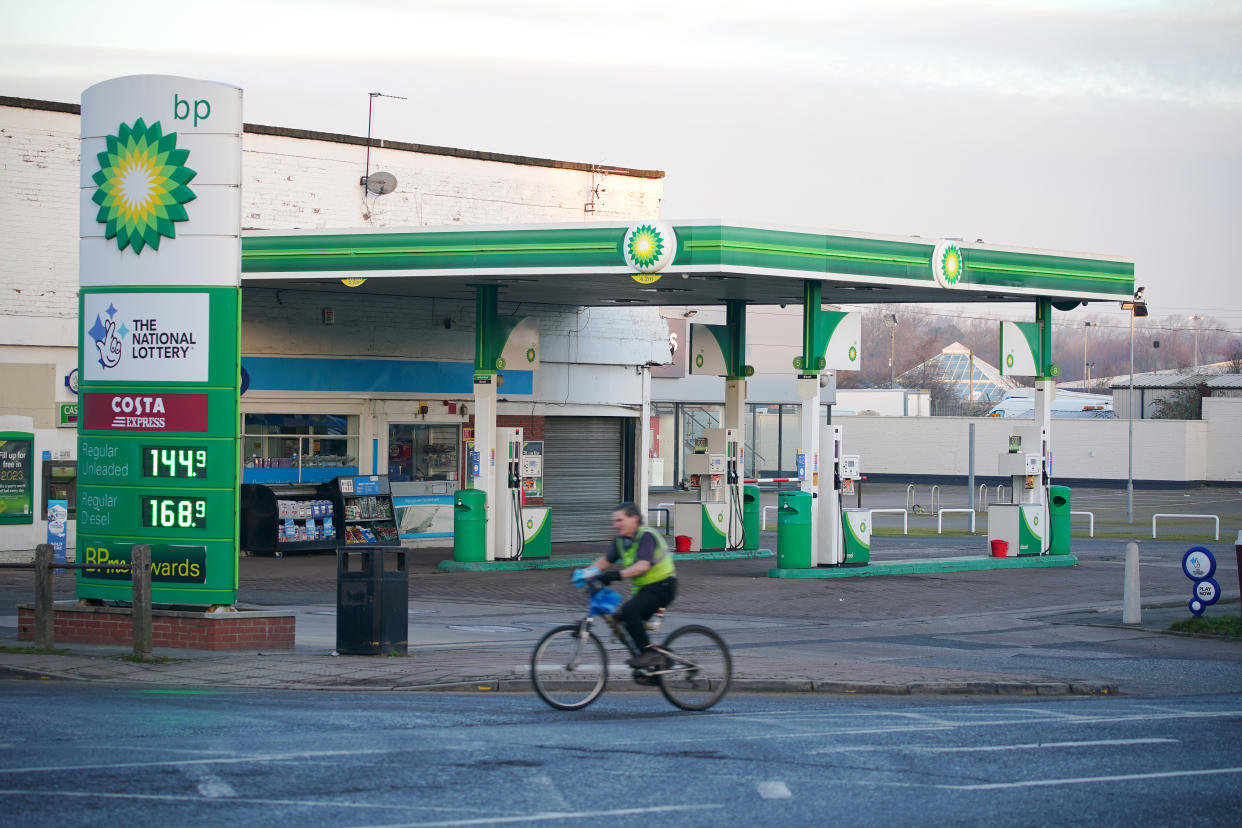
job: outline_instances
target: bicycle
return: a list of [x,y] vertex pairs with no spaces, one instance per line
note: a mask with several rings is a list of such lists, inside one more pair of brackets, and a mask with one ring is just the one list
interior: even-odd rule
[[[614,636],[632,656],[640,652],[612,611],[619,603],[620,595],[592,577],[581,586],[591,599],[591,610],[576,623],[558,626],[546,633],[535,646],[531,659],[531,682],[538,696],[552,707],[562,710],[582,710],[601,696],[607,684],[608,660],[604,645],[591,628],[596,616],[602,617]],[[732,661],[727,645],[716,632],[703,625],[685,625],[673,631],[654,650],[664,656],[664,662],[658,666],[633,669],[632,676],[636,683],[658,687],[667,700],[681,709],[695,711],[707,710],[721,700],[727,692],[732,674]],[[606,592],[614,596],[609,611],[597,598]]]

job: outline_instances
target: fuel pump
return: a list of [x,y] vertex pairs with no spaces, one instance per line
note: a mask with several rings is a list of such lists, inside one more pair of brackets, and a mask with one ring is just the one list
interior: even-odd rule
[[[998,470],[1001,475],[1009,477],[1011,482],[1010,502],[991,504],[988,509],[989,541],[1004,541],[1005,556],[1048,554],[1050,543],[1048,504],[1049,471],[1047,461],[1047,429],[1040,427],[1017,428],[1009,439],[1008,451],[998,455]],[[997,546],[993,543],[993,554],[999,554]]]
[[524,542],[522,527],[522,483],[521,472],[523,431],[519,428],[498,427],[496,431],[497,456],[503,459],[504,471],[497,483],[497,495],[495,509],[496,559],[518,560],[522,557]]
[[696,442],[695,453],[686,456],[685,466],[692,488],[698,492],[698,500],[682,501],[676,504],[674,521],[678,534],[689,536],[691,551],[739,548],[743,543],[741,488],[742,451],[740,441],[730,436],[736,433],[731,429],[704,429]]
[[843,519],[841,497],[841,452],[842,433],[840,425],[822,425],[820,441],[822,454],[826,456],[826,474],[820,476],[818,498],[818,538],[815,547],[815,565],[837,566],[845,562],[843,543]]

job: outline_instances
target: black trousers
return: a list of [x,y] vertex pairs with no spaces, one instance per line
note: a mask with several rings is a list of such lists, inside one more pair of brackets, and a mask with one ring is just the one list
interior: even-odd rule
[[641,649],[649,645],[650,640],[644,623],[661,608],[670,606],[676,597],[677,590],[676,577],[674,576],[663,580],[644,586],[629,598],[620,608],[617,614],[636,646]]

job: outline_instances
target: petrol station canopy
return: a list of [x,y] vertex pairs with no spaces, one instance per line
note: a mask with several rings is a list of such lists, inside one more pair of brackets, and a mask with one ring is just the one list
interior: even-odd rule
[[[802,303],[806,281],[819,282],[825,304],[1027,302],[1046,297],[1065,310],[1081,302],[1129,300],[1134,290],[1134,261],[1122,257],[998,246],[956,240],[740,226],[713,221],[650,221],[485,227],[247,232],[243,237],[242,286],[344,293],[354,290],[341,280],[366,279],[364,293],[473,301],[478,285],[498,285],[503,301],[578,306],[722,305],[734,301],[763,305]],[[627,251],[631,238],[646,227],[670,247],[655,272],[642,272]],[[947,274],[945,257],[955,268]]]

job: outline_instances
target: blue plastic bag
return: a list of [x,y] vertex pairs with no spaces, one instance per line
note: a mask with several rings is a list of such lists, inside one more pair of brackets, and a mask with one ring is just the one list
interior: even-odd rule
[[623,599],[619,593],[605,586],[594,594],[591,598],[589,610],[591,615],[602,615],[615,613]]

